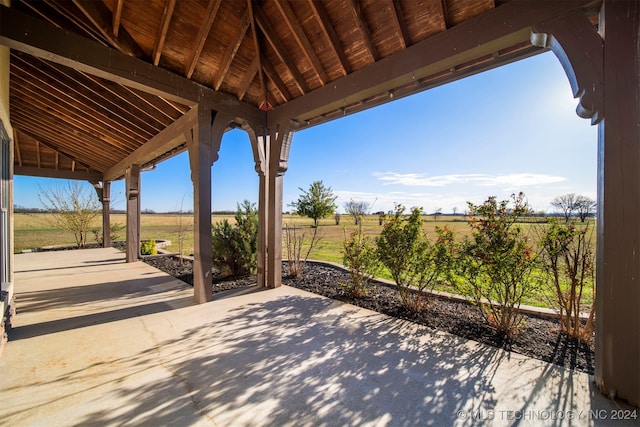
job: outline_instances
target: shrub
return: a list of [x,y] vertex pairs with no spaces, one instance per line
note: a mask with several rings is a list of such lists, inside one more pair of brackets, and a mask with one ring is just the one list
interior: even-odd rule
[[508,336],[516,334],[521,321],[519,309],[523,296],[533,288],[532,273],[536,265],[536,260],[533,249],[517,224],[518,219],[529,211],[523,193],[512,195],[513,205],[509,209],[509,201],[497,202],[494,196],[490,197],[481,205],[468,204],[472,218],[470,225],[473,237],[464,241],[461,255],[458,264],[463,281],[457,284],[460,291],[472,299],[480,310],[485,320],[500,333]]
[[306,244],[306,233],[298,234],[298,228],[294,226],[285,225],[285,246],[287,250],[287,258],[289,275],[295,277],[300,277],[303,273],[306,262],[311,252],[317,245],[321,239],[317,226],[312,227],[312,231],[311,238],[308,244],[307,249],[303,257],[303,248]]
[[232,226],[226,219],[213,225],[212,230],[212,264],[226,275],[242,275],[255,272],[257,264],[257,245],[258,217],[255,205],[246,200],[242,204],[238,204],[235,219],[236,223]]
[[[110,238],[111,242],[119,240],[120,234],[126,227],[122,224],[118,223],[110,224]],[[104,241],[104,237],[103,233],[102,228],[95,228],[91,230],[98,245],[102,245]]]
[[152,239],[153,240],[144,241],[140,243],[140,251],[141,255],[157,255],[156,241]]
[[376,241],[377,247],[377,254],[380,261],[389,271],[396,285],[399,292],[401,303],[411,310],[420,311],[428,301],[422,292],[428,288],[432,289],[442,274],[450,270],[451,262],[451,250],[453,243],[453,233],[448,229],[439,229],[439,240],[433,245],[422,231],[422,209],[413,207],[409,216],[404,215],[405,208],[401,205],[397,205],[394,214],[389,217]]
[[350,296],[361,297],[367,294],[367,290],[371,280],[374,278],[380,267],[380,263],[377,257],[375,246],[370,238],[364,235],[362,227],[361,217],[356,228],[347,239],[345,230],[345,238],[343,244],[343,263],[348,269],[351,280],[351,282],[343,285],[344,289]]
[[[590,287],[595,298],[595,258],[593,250],[593,228],[588,224],[578,226],[572,223],[561,223],[554,218],[549,220],[549,226],[542,232],[539,244],[543,270],[545,274],[547,286],[551,287],[551,293],[555,296],[551,304],[558,309],[560,316],[560,326],[563,333],[588,343],[592,340],[594,329],[595,304],[583,305],[582,298],[586,289]],[[584,322],[580,316],[581,312],[588,312],[590,317]]]

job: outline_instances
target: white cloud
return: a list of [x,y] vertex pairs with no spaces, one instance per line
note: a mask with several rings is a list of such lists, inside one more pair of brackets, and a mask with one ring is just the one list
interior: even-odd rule
[[543,174],[526,173],[504,174],[490,175],[492,174],[455,174],[436,176],[428,176],[424,174],[416,173],[376,172],[372,174],[385,185],[397,185],[431,187],[441,187],[456,184],[462,184],[489,187],[517,188],[529,186],[537,186],[551,184],[565,181],[566,177]]

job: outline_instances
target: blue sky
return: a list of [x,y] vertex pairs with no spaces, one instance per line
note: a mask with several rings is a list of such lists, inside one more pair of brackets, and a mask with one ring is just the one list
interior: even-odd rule
[[[551,211],[550,201],[556,196],[571,192],[596,198],[597,128],[575,114],[577,102],[573,97],[566,75],[552,52],[537,56],[321,125],[294,133],[288,168],[284,178],[284,211],[313,181],[322,180],[338,197],[337,202],[342,213],[344,203],[351,199],[372,203],[372,211],[389,211],[396,203],[421,207],[429,213],[439,208],[446,213],[456,208],[459,213],[466,211],[468,201],[481,204],[490,194],[506,200],[511,193],[523,191],[535,210]],[[219,159],[212,168],[212,210],[235,209],[236,203],[246,199],[256,203],[258,196],[258,182],[248,138],[243,131],[235,130],[224,135]],[[187,155],[184,153],[158,165],[157,170],[142,173],[142,208],[160,212],[192,208],[193,196]],[[66,183],[60,180],[15,176],[14,204],[26,207],[40,207],[37,196],[39,189]],[[112,183],[112,206],[123,209],[125,205],[124,181]]]

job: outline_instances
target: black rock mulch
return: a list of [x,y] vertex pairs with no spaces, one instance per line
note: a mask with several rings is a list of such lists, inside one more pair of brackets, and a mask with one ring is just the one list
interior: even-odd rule
[[[593,358],[594,354],[594,347],[578,341],[559,333],[558,321],[529,315],[525,316],[525,323],[516,338],[508,338],[498,335],[493,328],[487,325],[477,308],[467,303],[454,301],[443,298],[433,298],[425,310],[417,313],[409,310],[399,303],[396,290],[383,284],[377,283],[364,298],[354,298],[347,295],[340,284],[349,282],[349,276],[344,270],[323,264],[307,263],[303,277],[295,278],[287,276],[287,265],[283,262],[283,284],[301,289],[395,317],[407,320],[439,330],[569,368],[593,374],[594,370]],[[163,256],[144,259],[147,263],[193,286],[192,262],[188,260],[179,263],[177,258]],[[213,283],[214,293],[222,291],[256,284],[255,276],[230,278],[220,277],[214,270]]]

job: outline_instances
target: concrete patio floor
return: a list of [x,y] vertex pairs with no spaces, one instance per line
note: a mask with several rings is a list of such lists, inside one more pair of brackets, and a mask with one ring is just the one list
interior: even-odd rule
[[124,264],[124,255],[112,249],[94,249],[81,251],[20,254],[15,256],[15,280],[18,315],[10,339],[0,360],[0,424],[26,426],[106,425],[333,426],[563,425],[640,425],[638,420],[613,421],[626,408],[599,395],[587,375],[453,336],[285,286],[272,290],[254,289],[217,295],[212,303],[193,305],[191,287],[143,263]]

